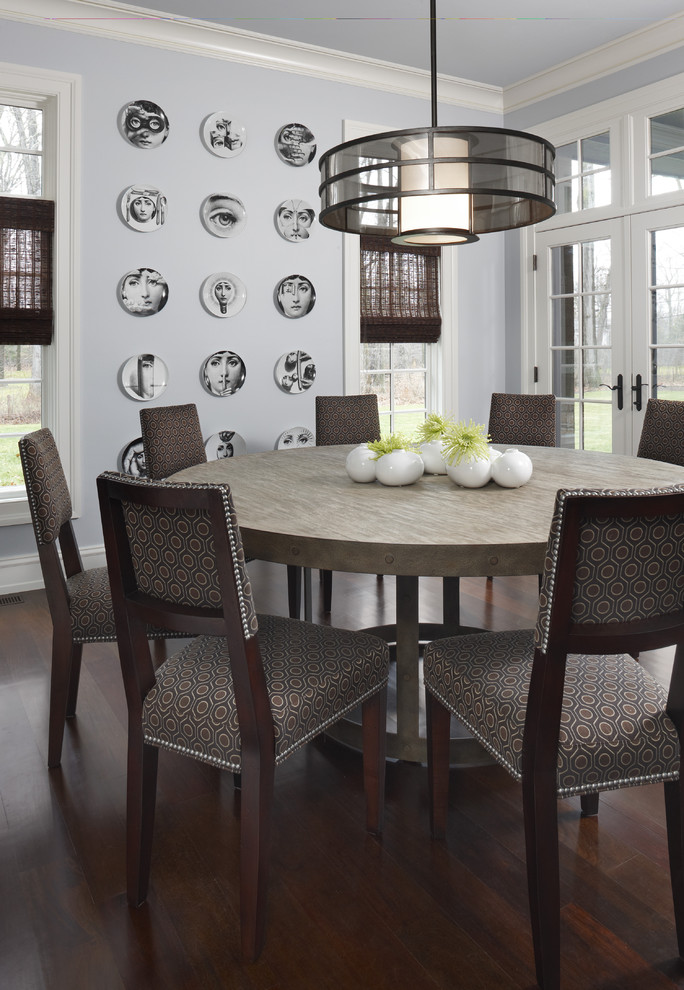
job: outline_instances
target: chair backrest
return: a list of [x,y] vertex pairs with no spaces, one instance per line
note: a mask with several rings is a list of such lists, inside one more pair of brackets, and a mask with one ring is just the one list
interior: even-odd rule
[[556,400],[553,394],[534,395],[507,393],[492,393],[488,430],[492,444],[513,444],[556,447]]
[[[681,726],[684,719],[684,656],[680,656],[684,634],[684,484],[666,488],[640,491],[622,490],[559,490],[548,541],[540,595],[540,605],[535,634],[535,653],[528,700],[523,751],[523,772],[532,759],[555,776],[566,663],[568,654],[590,655],[598,673],[620,654],[633,654],[677,644],[673,678],[677,677],[677,689],[671,692],[668,713]],[[587,720],[594,732],[602,715],[591,712],[591,702],[587,701]],[[610,713],[602,716],[610,723]]]
[[363,395],[331,396],[316,396],[315,405],[316,429],[316,445],[360,444],[380,439],[380,427],[377,394],[365,394]]
[[153,480],[161,480],[178,471],[207,461],[200,423],[196,405],[192,404],[146,408],[140,410],[140,422],[148,477]]
[[637,456],[684,466],[684,401],[649,399],[646,407]]
[[129,709],[135,712],[156,678],[145,630],[148,625],[187,633],[226,637],[243,747],[256,739],[272,739],[273,727],[258,641],[258,626],[241,538],[229,487],[224,485],[159,482],[106,472],[97,479],[98,492],[121,663]]

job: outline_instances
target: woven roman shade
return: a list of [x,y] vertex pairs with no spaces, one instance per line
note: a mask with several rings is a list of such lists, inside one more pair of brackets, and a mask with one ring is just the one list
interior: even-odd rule
[[52,266],[55,202],[32,198],[0,197],[0,344],[51,344],[53,335]]
[[363,236],[361,240],[360,284],[360,338],[362,343],[397,343],[408,342],[433,343],[439,339],[441,331],[441,319],[439,302],[440,247],[423,247],[395,244],[386,238]]

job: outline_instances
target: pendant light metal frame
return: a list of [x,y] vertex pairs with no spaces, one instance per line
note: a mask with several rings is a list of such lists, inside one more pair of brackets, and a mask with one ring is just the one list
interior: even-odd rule
[[[522,227],[543,221],[554,214],[554,146],[545,139],[525,132],[502,128],[437,126],[436,0],[430,0],[431,94],[432,126],[385,132],[342,143],[323,154],[320,160],[321,183],[318,190],[321,198],[320,222],[331,229],[361,235],[386,236],[398,243],[444,245],[477,241],[480,234]],[[401,226],[401,203],[410,201],[418,211],[423,196],[433,216],[440,214],[438,223],[414,226],[404,231]],[[468,226],[449,224],[448,213],[463,197],[467,197]],[[402,148],[423,142],[425,155],[402,159]],[[418,175],[423,187],[412,188]],[[445,197],[442,211],[436,197]],[[459,146],[467,153],[452,153]],[[443,152],[452,145],[452,152]]]

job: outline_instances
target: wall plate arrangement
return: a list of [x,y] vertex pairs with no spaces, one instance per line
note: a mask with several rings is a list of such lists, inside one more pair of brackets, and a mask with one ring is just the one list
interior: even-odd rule
[[147,478],[147,469],[143,441],[142,437],[138,437],[127,444],[120,453],[119,460],[119,470],[134,477]]
[[276,229],[282,238],[291,243],[297,243],[309,238],[312,225],[315,218],[315,210],[304,200],[294,198],[282,201],[275,210],[274,219]]
[[200,291],[201,302],[205,309],[212,315],[219,318],[227,318],[237,315],[244,307],[247,295],[245,286],[241,280],[233,274],[228,272],[217,272],[207,277],[202,284]]
[[129,187],[122,193],[119,202],[119,212],[125,224],[130,228],[139,232],[149,232],[158,230],[165,224],[167,212],[167,199],[158,189],[148,184],[140,183]]
[[315,440],[313,432],[306,427],[300,426],[294,426],[282,432],[276,441],[276,449],[281,450],[314,446]]
[[167,115],[156,103],[146,100],[136,100],[122,107],[119,118],[119,128],[125,139],[133,146],[145,150],[160,147],[167,139],[169,132],[169,121]]
[[216,111],[203,120],[201,135],[205,147],[213,154],[223,158],[231,158],[241,153],[245,146],[246,140],[246,127],[228,111]]
[[293,167],[302,167],[313,161],[316,153],[316,143],[314,135],[308,127],[300,123],[288,123],[281,127],[276,135],[275,142],[276,152],[278,156],[284,163]]
[[120,378],[122,387],[125,393],[131,398],[138,401],[149,401],[159,397],[166,389],[168,382],[168,370],[166,364],[156,355],[147,353],[133,356],[126,361],[121,369]]
[[154,269],[147,267],[129,271],[121,279],[118,286],[118,295],[120,303],[127,312],[138,317],[145,317],[156,314],[163,309],[168,300],[169,291],[167,282],[163,275]]
[[299,394],[309,389],[315,380],[316,374],[316,367],[310,355],[304,351],[298,350],[281,355],[275,365],[274,374],[277,386],[284,392],[292,394]]
[[247,217],[244,205],[238,197],[228,193],[213,193],[206,197],[201,206],[200,213],[201,222],[207,231],[216,237],[229,238],[237,235],[244,229]]
[[220,397],[234,394],[243,386],[246,376],[245,364],[239,355],[232,351],[224,350],[215,352],[205,359],[200,370],[200,379],[203,386],[209,394]]
[[277,284],[274,291],[274,303],[281,314],[289,319],[297,319],[305,316],[313,309],[316,299],[316,293],[312,282],[308,277],[298,274],[294,274],[283,277]]
[[240,455],[247,453],[247,448],[246,443],[242,436],[236,432],[231,430],[222,430],[207,438],[204,443],[206,454],[208,460],[216,460]]

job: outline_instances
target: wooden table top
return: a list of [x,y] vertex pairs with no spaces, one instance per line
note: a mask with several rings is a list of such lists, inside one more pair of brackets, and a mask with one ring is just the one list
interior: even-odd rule
[[465,576],[536,573],[541,571],[556,493],[559,488],[649,488],[684,482],[684,468],[667,463],[613,454],[557,448],[519,447],[531,456],[535,468],[531,481],[519,489],[504,489],[493,483],[479,489],[458,488],[447,476],[424,475],[415,485],[398,488],[352,482],[345,471],[345,458],[352,446],[316,447],[248,454],[198,465],[174,475],[174,480],[230,483],[247,554],[261,559],[303,566],[357,572],[431,576]]

